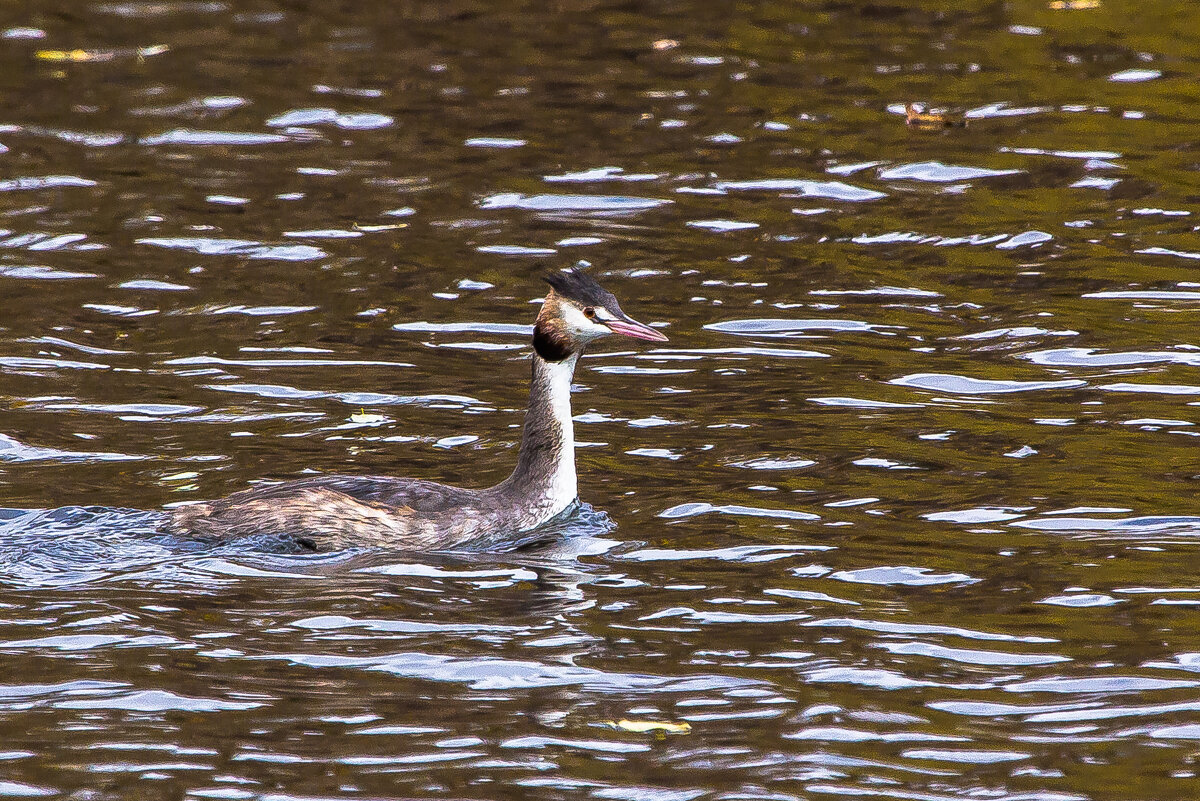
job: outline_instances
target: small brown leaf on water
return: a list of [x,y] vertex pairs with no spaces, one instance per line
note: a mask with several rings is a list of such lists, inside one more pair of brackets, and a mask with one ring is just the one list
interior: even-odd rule
[[948,114],[943,112],[918,111],[914,104],[908,102],[905,106],[906,124],[910,127],[927,130],[942,129],[967,126],[967,120],[955,118]]

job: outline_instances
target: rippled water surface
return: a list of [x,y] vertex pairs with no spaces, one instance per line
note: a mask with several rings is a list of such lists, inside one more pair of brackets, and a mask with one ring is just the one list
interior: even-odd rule
[[[1192,3],[1080,0],[997,3],[560,3],[132,2],[7,3],[0,21],[0,795],[99,799],[825,799],[1069,801],[1200,797],[1200,547],[1200,336],[1197,123],[1200,13]],[[663,324],[670,343],[602,342],[580,364],[574,401],[583,512],[564,522],[556,545],[512,554],[429,555],[371,550],[300,556],[259,541],[213,549],[156,534],[162,508],[310,473],[389,473],[480,486],[510,471],[525,405],[529,332],[544,271],[586,259],[636,318]],[[905,123],[909,103],[943,118]]]

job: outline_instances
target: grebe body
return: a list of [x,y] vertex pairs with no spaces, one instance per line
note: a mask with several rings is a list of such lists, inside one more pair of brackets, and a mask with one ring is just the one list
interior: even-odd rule
[[521,540],[520,536],[559,516],[578,502],[570,389],[576,363],[587,344],[612,333],[653,341],[665,341],[667,336],[626,316],[615,298],[581,270],[572,269],[547,276],[551,288],[534,325],[530,397],[516,467],[509,477],[495,486],[472,490],[424,480],[381,476],[318,476],[244,490],[219,500],[183,506],[170,511],[169,532],[209,541],[225,541],[255,535],[281,535],[314,550],[336,550],[351,547],[384,547],[417,550],[445,550],[496,546]]

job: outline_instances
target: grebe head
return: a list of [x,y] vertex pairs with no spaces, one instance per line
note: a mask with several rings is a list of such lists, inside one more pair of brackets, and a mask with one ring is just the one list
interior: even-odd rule
[[590,276],[576,267],[545,276],[552,289],[547,297],[535,324],[534,345],[539,355],[547,361],[556,362],[578,353],[590,342],[612,334],[653,341],[667,341],[667,337],[658,331],[633,319],[623,312],[616,298],[601,286]]

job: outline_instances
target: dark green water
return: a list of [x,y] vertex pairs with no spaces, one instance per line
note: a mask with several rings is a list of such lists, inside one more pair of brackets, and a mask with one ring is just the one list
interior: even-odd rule
[[[1196,434],[1200,434],[1199,12],[1192,3],[764,3],[168,2],[9,3],[0,15],[0,508],[0,795],[96,799],[494,799],[1056,801],[1195,799],[1200,793],[1200,645]],[[612,520],[580,519],[546,552],[459,557],[369,551],[310,557],[196,548],[145,537],[157,508],[313,472],[400,474],[480,486],[510,471],[525,403],[528,335],[544,271],[586,259],[636,318],[668,324],[666,346],[605,342],[581,362],[575,403],[581,497]],[[927,131],[905,126],[905,102],[944,108],[970,125]]]

